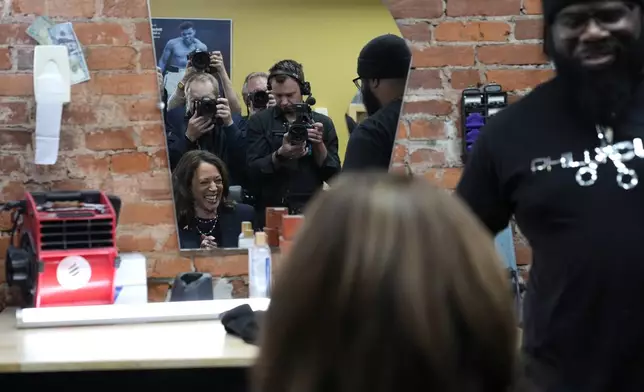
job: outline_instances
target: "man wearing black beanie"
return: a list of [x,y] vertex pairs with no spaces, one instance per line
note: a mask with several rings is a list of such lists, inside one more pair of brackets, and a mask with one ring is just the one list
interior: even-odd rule
[[357,63],[357,78],[353,81],[360,90],[363,102],[369,117],[357,126],[350,135],[344,160],[343,171],[352,171],[370,169],[377,169],[388,170],[399,119],[406,82],[411,60],[411,53],[404,39],[391,34],[386,34],[373,39],[361,50]]
[[457,192],[493,233],[501,232],[513,215],[532,247],[533,258],[525,301],[523,344],[526,377],[540,391],[603,392],[644,391],[644,259],[641,245],[644,240],[644,184],[639,184],[639,176],[644,176],[644,60],[643,1],[543,0],[545,30],[544,49],[556,67],[557,77],[538,87],[526,97],[495,115],[483,129],[466,164]]

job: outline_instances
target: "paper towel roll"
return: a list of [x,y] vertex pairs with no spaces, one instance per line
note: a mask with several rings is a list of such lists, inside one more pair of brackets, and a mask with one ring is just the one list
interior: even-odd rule
[[35,163],[41,165],[52,165],[56,163],[58,155],[60,140],[59,141],[62,116],[62,103],[53,103],[45,102],[37,104],[36,109],[35,152]]

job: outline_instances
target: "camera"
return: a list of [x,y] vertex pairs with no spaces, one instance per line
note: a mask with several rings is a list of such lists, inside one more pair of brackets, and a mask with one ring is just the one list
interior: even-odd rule
[[259,90],[261,91],[256,91],[249,94],[249,99],[251,102],[254,108],[259,109],[265,109],[268,105],[269,99],[269,95],[267,91],[265,91]]
[[197,49],[192,52],[188,54],[188,59],[196,70],[204,72],[209,69],[210,61],[210,53],[208,52]]
[[206,97],[194,102],[196,114],[200,117],[205,117],[214,118],[216,114],[217,110],[217,101],[218,100]]
[[313,128],[312,113],[312,108],[306,103],[293,104],[293,109],[295,116],[295,122],[286,124],[286,131],[292,144],[297,144],[308,141],[308,129]]

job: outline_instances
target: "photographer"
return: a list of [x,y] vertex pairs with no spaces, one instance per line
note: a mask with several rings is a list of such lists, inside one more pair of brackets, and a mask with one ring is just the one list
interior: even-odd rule
[[221,88],[223,92],[223,96],[228,99],[228,104],[232,113],[241,113],[241,106],[230,79],[225,68],[223,58],[220,52],[216,51],[211,53],[205,52],[192,52],[189,56],[188,64],[182,80],[178,83],[177,88],[168,100],[167,107],[167,111],[166,126],[170,128],[177,128],[179,123],[183,123],[183,118],[186,113],[184,109],[186,102],[185,86],[193,75],[201,73],[208,73],[214,76],[218,81],[217,86]]
[[185,110],[187,114],[180,129],[174,129],[168,133],[168,146],[171,170],[175,168],[182,156],[188,151],[197,149],[208,151],[216,155],[226,163],[230,170],[231,178],[231,185],[240,185],[245,171],[245,147],[241,133],[233,121],[229,105],[226,98],[219,97],[218,83],[212,74],[201,73],[193,76],[185,87],[187,97]]
[[[310,84],[305,81],[302,65],[292,60],[283,60],[271,67],[268,82],[268,88],[276,98],[277,105],[255,114],[249,118],[247,126],[247,158],[249,174],[254,190],[259,227],[263,227],[265,207],[287,206],[291,213],[299,213],[314,193],[322,188],[323,183],[339,172],[338,141],[334,125],[330,118],[312,111],[310,107],[316,101],[311,97]],[[309,96],[305,104],[303,100],[304,94]]]
[[242,88],[242,97],[247,109],[247,116],[236,118],[233,119],[245,136],[246,126],[249,117],[265,109],[276,105],[276,101],[272,93],[268,91],[267,85],[268,81],[268,74],[264,72],[253,72],[246,76]]

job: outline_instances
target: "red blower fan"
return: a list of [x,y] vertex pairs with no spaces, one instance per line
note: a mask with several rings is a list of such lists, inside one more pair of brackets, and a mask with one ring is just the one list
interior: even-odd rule
[[3,210],[12,210],[11,244],[8,249],[5,264],[8,285],[19,287],[28,306],[41,307],[114,304],[115,295],[114,280],[119,261],[116,245],[116,228],[121,202],[118,197],[106,195],[98,191],[76,192],[27,192],[24,200],[3,204]]

